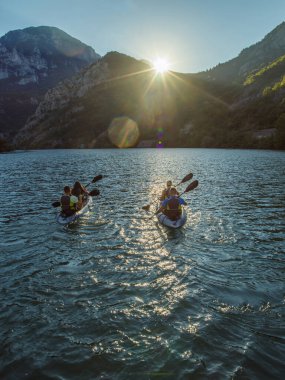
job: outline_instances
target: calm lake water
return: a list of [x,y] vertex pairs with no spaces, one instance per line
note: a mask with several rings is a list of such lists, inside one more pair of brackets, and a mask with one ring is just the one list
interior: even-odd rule
[[[5,380],[34,379],[168,379],[284,379],[285,335],[284,309],[285,227],[284,221],[285,201],[285,153],[270,151],[190,149],[130,150],[58,150],[17,152],[0,156],[1,183],[0,246],[1,299],[0,328],[0,378]],[[151,212],[147,213],[140,208],[155,199],[168,179],[178,182],[191,171],[199,182],[199,187],[183,197],[188,201],[188,221],[182,229],[173,231],[159,225]],[[55,222],[57,210],[50,205],[58,199],[65,184],[72,185],[77,178],[86,185],[98,173],[106,177],[91,188],[98,187],[102,194],[94,200],[92,211],[71,227],[62,227]]]

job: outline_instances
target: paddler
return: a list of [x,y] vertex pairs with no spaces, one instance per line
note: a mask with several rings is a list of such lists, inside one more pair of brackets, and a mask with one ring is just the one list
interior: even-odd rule
[[156,214],[162,212],[171,220],[176,220],[180,218],[182,211],[182,205],[187,205],[187,204],[182,198],[178,197],[177,192],[177,190],[173,187],[171,187],[169,191],[169,197],[164,200],[161,205],[161,207],[157,210]]
[[[168,180],[166,184],[166,188],[163,190],[161,195],[160,200],[162,202],[170,196],[170,190],[173,186],[172,181],[170,180]],[[176,193],[177,197],[179,194],[175,188]]]
[[77,211],[78,199],[77,197],[71,194],[71,190],[69,186],[65,186],[64,189],[64,194],[61,198],[60,204],[61,202],[62,213],[66,215],[68,217],[72,215]]
[[74,184],[74,185],[71,192],[72,195],[78,198],[78,206],[77,204],[78,209],[81,209],[83,205],[84,198],[88,195],[89,195],[89,193],[83,185],[78,181],[77,180]]

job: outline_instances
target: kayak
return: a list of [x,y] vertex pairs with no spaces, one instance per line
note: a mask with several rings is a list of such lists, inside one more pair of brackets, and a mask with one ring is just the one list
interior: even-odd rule
[[170,228],[174,228],[174,229],[182,227],[186,222],[187,220],[187,214],[184,208],[182,206],[182,213],[179,219],[175,220],[172,220],[170,219],[164,214],[162,212],[158,214],[157,215],[158,220],[161,224]]
[[85,202],[83,208],[78,211],[72,215],[67,217],[62,213],[61,212],[57,215],[56,220],[59,224],[64,225],[66,225],[74,222],[88,212],[92,204],[92,198],[91,196],[87,196],[86,202]]

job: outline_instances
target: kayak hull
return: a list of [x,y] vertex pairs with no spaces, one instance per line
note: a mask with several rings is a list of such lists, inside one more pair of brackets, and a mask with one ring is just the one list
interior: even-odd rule
[[85,204],[82,208],[82,209],[78,211],[74,214],[68,217],[63,215],[62,213],[59,213],[56,218],[57,223],[61,224],[62,225],[66,225],[74,222],[77,220],[89,211],[92,204],[93,203],[92,198],[91,196],[88,196]]
[[186,223],[187,219],[187,214],[184,208],[182,208],[182,213],[180,218],[174,221],[168,218],[165,214],[161,213],[157,214],[158,221],[163,225],[168,227],[171,228],[176,229],[181,227]]

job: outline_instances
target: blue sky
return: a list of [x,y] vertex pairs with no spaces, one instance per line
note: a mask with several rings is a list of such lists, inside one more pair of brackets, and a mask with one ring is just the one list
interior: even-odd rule
[[110,51],[115,50],[140,59],[153,59],[160,57],[168,59],[172,64],[171,69],[182,72],[198,72],[212,67],[219,63],[224,62],[238,55],[241,50],[259,41],[279,24],[285,20],[285,0],[0,0],[0,37],[11,30],[20,29],[27,27],[44,25],[55,26],[93,47],[101,56]]

